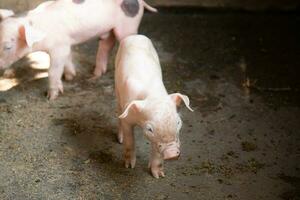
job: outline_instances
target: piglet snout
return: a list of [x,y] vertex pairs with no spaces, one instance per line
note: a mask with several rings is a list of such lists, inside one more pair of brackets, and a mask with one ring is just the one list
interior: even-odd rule
[[179,151],[180,145],[179,143],[174,141],[175,142],[171,142],[166,144],[161,144],[159,145],[159,149],[161,153],[164,160],[174,160],[179,158],[180,154],[180,149]]
[[166,160],[177,160],[180,156],[180,150],[177,148],[172,148],[164,150],[163,155],[163,159]]

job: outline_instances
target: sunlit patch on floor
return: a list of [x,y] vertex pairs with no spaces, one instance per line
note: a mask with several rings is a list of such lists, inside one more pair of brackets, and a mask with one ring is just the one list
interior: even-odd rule
[[48,54],[44,52],[38,51],[40,52],[35,52],[28,55],[27,58],[29,59],[30,63],[30,67],[34,69],[48,69],[50,66],[50,58]]
[[34,80],[40,79],[48,77],[48,72],[42,72],[37,74],[36,74],[33,79]]
[[0,79],[0,91],[6,91],[19,84],[19,83],[18,79],[12,78],[14,79]]
[[[45,70],[49,68],[50,66],[50,58],[48,54],[44,52],[38,51],[40,52],[35,52],[30,54],[27,56],[30,62],[30,67],[34,69],[43,70],[43,69]],[[33,78],[33,80],[35,80],[48,77],[48,72],[39,72],[41,73],[37,73]]]
[[48,54],[43,52],[36,52],[29,54],[27,57],[29,61],[29,67],[33,69],[35,69],[39,71],[45,71],[36,73],[33,77],[31,77],[28,79],[24,80],[22,76],[22,80],[15,78],[14,70],[12,70],[8,69],[6,75],[4,72],[4,76],[0,78],[0,91],[6,91],[20,84],[25,81],[31,81],[48,77],[48,72],[44,72],[50,67],[50,58]]

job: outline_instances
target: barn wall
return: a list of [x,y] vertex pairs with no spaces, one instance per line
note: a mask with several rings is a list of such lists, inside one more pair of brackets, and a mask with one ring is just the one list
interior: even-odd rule
[[[188,6],[204,8],[223,9],[249,10],[292,10],[296,9],[300,7],[300,2],[297,0],[284,0],[286,1],[280,0],[145,0],[150,4],[154,6],[160,6],[164,7],[175,6]],[[18,11],[22,11],[27,10],[34,7],[44,0],[0,0],[0,8],[8,8],[13,9],[18,12]]]

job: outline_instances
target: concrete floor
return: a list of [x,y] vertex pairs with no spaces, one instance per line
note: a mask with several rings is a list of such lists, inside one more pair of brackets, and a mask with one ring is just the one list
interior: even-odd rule
[[[145,15],[140,32],[152,38],[159,53],[163,69],[164,81],[170,93],[178,91],[189,95],[195,112],[191,113],[185,108],[181,109],[184,124],[181,135],[183,156],[178,161],[166,162],[166,178],[156,180],[151,176],[147,167],[149,145],[138,128],[136,132],[138,162],[135,169],[124,169],[122,157],[122,146],[116,142],[117,122],[115,110],[116,105],[113,88],[113,55],[108,73],[95,83],[88,82],[95,60],[96,41],[92,41],[74,48],[75,60],[78,66],[78,75],[74,81],[64,83],[66,93],[53,102],[47,102],[45,95],[47,84],[47,78],[31,81],[34,77],[46,69],[32,69],[26,59],[18,63],[13,67],[18,85],[0,93],[0,200],[70,199],[199,199],[203,200],[222,199],[250,200],[257,199],[275,200],[279,199],[290,200],[300,199],[300,151],[299,147],[300,85],[299,73],[300,37],[300,15],[283,13],[264,14],[203,12],[186,13],[172,12]],[[0,78],[0,89],[9,80]]]

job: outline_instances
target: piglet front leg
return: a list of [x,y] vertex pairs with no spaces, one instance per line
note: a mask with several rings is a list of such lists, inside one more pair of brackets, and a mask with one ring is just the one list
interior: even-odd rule
[[72,60],[72,56],[71,53],[68,57],[67,61],[64,68],[64,77],[66,81],[70,81],[73,80],[76,75],[75,65],[74,65]]
[[127,123],[123,121],[121,122],[122,130],[124,138],[123,145],[124,143],[124,153],[125,167],[127,168],[132,167],[130,168],[134,168],[136,163],[136,157],[134,140],[133,129],[132,125],[130,125]]
[[64,67],[67,63],[71,50],[70,47],[65,47],[61,48],[58,48],[50,52],[49,52],[51,60],[51,63],[49,71],[49,84],[48,95],[47,95],[49,100],[54,100],[58,97],[59,93],[63,93],[63,84],[61,79],[64,71]]
[[151,170],[152,175],[156,178],[165,177],[165,175],[163,169],[163,160],[159,152],[155,146],[156,145],[152,145],[152,151],[150,156],[149,167]]

